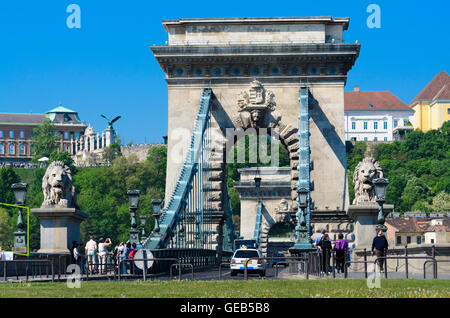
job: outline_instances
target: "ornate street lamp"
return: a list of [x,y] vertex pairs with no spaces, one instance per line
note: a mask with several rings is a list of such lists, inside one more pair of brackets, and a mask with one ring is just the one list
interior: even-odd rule
[[151,201],[153,208],[153,215],[155,219],[155,226],[153,232],[154,230],[155,235],[159,235],[160,228],[159,227],[159,219],[161,215],[161,211],[160,213],[161,208],[162,200],[158,199],[155,199]]
[[129,190],[128,189],[127,194],[129,198],[130,204],[130,208],[134,208],[137,209],[138,207],[140,192],[139,190]]
[[139,232],[137,229],[136,211],[138,207],[140,191],[138,190],[128,190],[127,193],[129,200],[130,204],[129,208],[131,220],[130,239],[129,239],[131,244],[132,243],[139,244]]
[[[301,188],[297,190],[298,196],[298,202],[301,212],[299,210],[297,214],[301,215],[297,215],[299,222],[299,223],[302,227],[306,226],[306,218],[305,220],[306,213],[306,209],[308,205],[308,196],[309,192],[308,189],[302,188]],[[300,228],[296,229],[300,231]]]
[[[27,235],[25,230],[25,226],[23,218],[22,209],[18,207],[18,213],[17,226],[18,230],[14,232],[14,249],[17,251],[21,251],[25,252],[27,245]],[[14,193],[16,205],[23,206],[25,205],[26,195],[28,185],[25,183],[14,183],[11,187]]]
[[372,180],[375,188],[375,192],[376,200],[379,206],[378,220],[378,224],[375,230],[382,229],[384,233],[387,229],[384,224],[385,222],[385,218],[383,206],[385,201],[386,201],[386,190],[388,183],[389,185],[389,180],[386,178],[376,178]]
[[256,189],[257,188],[259,188],[261,184],[261,178],[259,177],[255,177],[254,180]]
[[146,215],[142,215],[138,218],[140,218],[142,230],[141,236],[141,240],[144,241],[146,238],[145,228],[147,216]]

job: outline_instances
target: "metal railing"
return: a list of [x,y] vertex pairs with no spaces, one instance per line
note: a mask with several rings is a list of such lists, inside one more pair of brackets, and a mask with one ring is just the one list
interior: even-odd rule
[[[15,275],[11,276],[14,277],[19,281],[19,277],[24,276],[27,283],[29,279],[29,270],[31,270],[31,276],[34,278],[40,277],[41,279],[43,275],[41,270],[42,268],[41,264],[47,264],[46,269],[44,276],[49,279],[49,267],[51,270],[51,279],[53,283],[55,279],[55,265],[53,260],[35,259],[24,259],[22,260],[1,260],[0,263],[3,270],[3,280],[6,282],[10,276],[8,274],[8,264],[14,264],[15,270]],[[19,272],[17,265],[20,264],[25,264],[25,275],[21,275],[20,270]],[[39,269],[39,274],[37,273],[37,269]]]

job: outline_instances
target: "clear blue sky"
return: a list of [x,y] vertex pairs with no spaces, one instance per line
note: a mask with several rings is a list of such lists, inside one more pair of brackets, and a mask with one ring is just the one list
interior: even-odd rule
[[[450,1],[429,0],[425,1],[362,0],[256,1],[160,1],[46,0],[40,1],[1,1],[0,10],[0,112],[42,113],[56,106],[60,102],[65,106],[79,112],[81,119],[92,124],[96,130],[102,130],[106,124],[99,115],[103,113],[108,116],[123,115],[115,126],[122,138],[123,143],[161,142],[167,130],[167,88],[164,77],[149,48],[153,44],[162,45],[168,39],[161,23],[162,19],[224,17],[317,16],[350,17],[349,29],[344,34],[345,42],[358,41],[362,44],[360,56],[355,65],[348,75],[347,90],[358,84],[361,90],[389,90],[408,104],[428,82],[441,70],[449,71],[450,34],[449,19]],[[66,25],[66,7],[73,2],[81,7],[81,29],[69,29]],[[378,4],[381,9],[381,29],[369,29],[366,24],[367,16],[366,7],[372,3]]]

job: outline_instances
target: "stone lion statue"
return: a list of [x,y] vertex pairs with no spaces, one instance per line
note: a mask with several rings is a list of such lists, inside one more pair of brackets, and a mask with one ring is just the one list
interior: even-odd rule
[[355,198],[353,201],[353,204],[361,204],[373,202],[376,202],[374,185],[373,184],[373,178],[383,178],[383,171],[378,161],[371,157],[366,157],[356,166],[353,177],[354,184]]
[[78,207],[75,201],[75,189],[72,184],[72,177],[70,169],[61,161],[53,161],[48,167],[42,181],[42,188],[44,195],[44,199],[42,207],[78,208]]

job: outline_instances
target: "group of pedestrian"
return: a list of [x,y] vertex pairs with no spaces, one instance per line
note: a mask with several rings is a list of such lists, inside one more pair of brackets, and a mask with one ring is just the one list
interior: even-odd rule
[[121,265],[121,272],[122,274],[133,273],[134,269],[134,264],[132,260],[133,260],[137,251],[136,249],[136,245],[137,244],[128,242],[126,244],[122,242],[117,246],[116,246],[113,253],[113,257],[117,265]]
[[345,271],[346,261],[347,256],[349,252],[348,243],[344,238],[343,233],[339,233],[337,241],[331,241],[329,236],[324,229],[315,240],[314,245],[318,248],[321,253],[322,267],[322,272],[329,273],[330,265],[330,261],[331,255],[333,251],[335,252],[336,264],[336,271],[342,273]]
[[[99,244],[96,243],[94,236],[90,235],[90,240],[86,243],[85,248],[85,254],[87,262],[87,269],[92,273],[93,273],[98,262],[99,266],[98,269],[100,274],[106,273],[107,255],[109,250],[106,248],[112,244],[110,237],[105,240],[103,237],[99,239]],[[81,255],[77,241],[73,241],[71,251],[72,263],[77,264],[81,258]]]
[[[321,253],[322,264],[322,272],[327,273],[330,271],[330,258],[333,251],[335,252],[336,264],[336,271],[342,273],[345,271],[346,261],[349,251],[348,242],[344,239],[344,235],[341,233],[338,234],[338,239],[335,241],[331,241],[328,235],[324,229],[316,239],[314,243]],[[377,229],[377,236],[373,240],[371,254],[377,256],[377,262],[381,272],[384,271],[385,256],[388,248],[388,242],[382,229]]]

